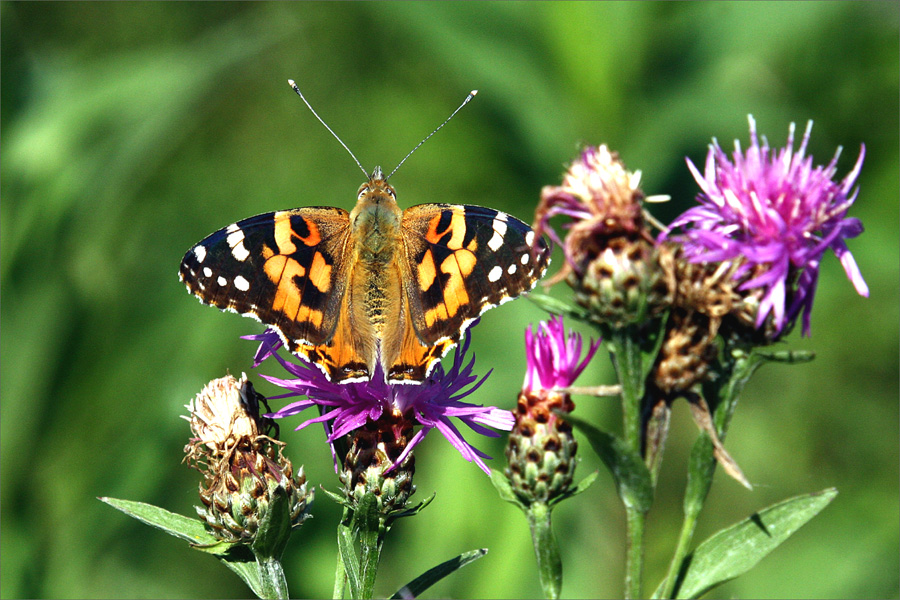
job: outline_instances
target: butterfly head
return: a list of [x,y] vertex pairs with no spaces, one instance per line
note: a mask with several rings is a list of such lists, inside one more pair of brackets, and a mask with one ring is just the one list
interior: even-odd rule
[[396,196],[394,188],[388,184],[381,167],[376,167],[372,174],[366,182],[361,185],[358,191],[357,208],[361,209],[367,207],[391,207],[396,206]]

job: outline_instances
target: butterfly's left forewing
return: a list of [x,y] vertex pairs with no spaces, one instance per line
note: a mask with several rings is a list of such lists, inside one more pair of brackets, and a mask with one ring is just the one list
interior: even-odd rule
[[306,356],[306,348],[328,343],[334,335],[347,282],[348,272],[345,256],[349,227],[348,213],[340,208],[310,207],[262,214],[237,222],[210,235],[187,252],[180,267],[180,277],[190,291],[205,303],[255,318],[279,332],[290,350]]
[[444,352],[457,343],[466,327],[487,310],[532,289],[545,272],[549,262],[549,248],[544,238],[537,238],[531,228],[511,215],[484,207],[437,204],[427,204],[412,207],[404,211],[402,219],[402,236],[404,243],[404,278],[410,319],[421,349],[408,342],[401,353],[398,372],[419,360],[427,361],[429,369],[440,357],[430,348],[436,345]]

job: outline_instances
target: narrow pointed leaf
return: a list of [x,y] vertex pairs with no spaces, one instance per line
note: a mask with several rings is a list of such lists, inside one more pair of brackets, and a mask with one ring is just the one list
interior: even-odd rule
[[770,362],[776,362],[794,364],[810,362],[815,359],[815,352],[811,351],[792,350],[776,351],[770,352],[757,350],[756,353],[763,359]]
[[801,527],[816,515],[836,497],[837,489],[831,488],[822,491],[792,498],[771,506],[732,526],[720,531],[705,541],[686,559],[682,568],[683,575],[675,593],[675,598],[697,598],[715,587],[748,571]]
[[354,546],[355,537],[351,526],[341,523],[338,527],[338,547],[340,555],[344,565],[344,572],[349,587],[350,595],[353,599],[360,597],[360,570],[359,559]]
[[599,471],[594,471],[582,479],[572,491],[571,496],[577,495],[587,490],[596,480],[599,476]]
[[462,554],[430,569],[398,590],[391,598],[391,600],[417,597],[435,583],[464,566],[484,556],[489,551],[486,549],[477,549]]
[[650,473],[642,458],[617,437],[602,431],[585,421],[569,413],[563,417],[588,438],[589,443],[610,471],[616,483],[618,494],[627,505],[643,513],[647,512],[652,504],[653,492]]
[[[221,541],[208,532],[201,521],[168,511],[156,506],[140,502],[105,497],[101,497],[100,500],[134,518],[140,521],[193,544],[211,547],[220,545]],[[221,553],[227,551],[228,545],[221,548]]]
[[227,567],[238,575],[258,597],[265,597],[256,558],[246,545],[224,542],[207,532],[200,521],[149,504],[133,501],[102,497],[100,500],[121,511],[147,524],[188,542],[197,550],[217,556]]
[[535,303],[538,307],[550,313],[569,317],[583,321],[588,321],[587,311],[581,307],[548,295],[533,292],[525,296],[530,300]]

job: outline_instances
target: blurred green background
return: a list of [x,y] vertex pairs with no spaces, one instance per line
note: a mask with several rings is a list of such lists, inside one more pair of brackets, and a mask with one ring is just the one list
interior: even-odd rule
[[[246,370],[264,393],[273,393],[250,368],[254,345],[237,336],[262,331],[257,323],[199,305],[178,282],[177,267],[186,248],[225,224],[256,213],[305,205],[352,206],[363,174],[287,86],[290,77],[370,171],[377,164],[390,169],[475,87],[481,94],[392,178],[402,207],[430,201],[494,206],[530,221],[542,185],[555,184],[582,143],[609,143],[632,169],[641,169],[647,194],[670,193],[675,201],[653,210],[665,222],[690,205],[696,192],[683,157],[702,162],[710,139],[747,144],[748,112],[775,147],[784,143],[789,123],[815,120],[810,150],[821,165],[843,144],[840,178],[850,169],[863,141],[868,148],[854,214],[868,230],[849,244],[872,291],[869,299],[858,298],[833,255],[824,257],[810,340],[793,333],[787,347],[815,350],[818,360],[802,366],[766,366],[747,388],[726,444],[756,487],[751,493],[719,474],[700,524],[697,540],[782,498],[834,486],[841,492],[834,503],[754,570],[714,592],[726,597],[898,597],[898,327],[898,3],[879,3],[227,3],[12,3],[0,4],[2,31],[2,206],[2,497],[2,597],[244,597],[250,591],[217,561],[98,502],[97,495],[142,500],[188,515],[196,502],[197,475],[180,462],[189,433],[182,407],[209,379]],[[389,536],[375,593],[385,595],[440,561],[473,548],[488,547],[489,555],[429,590],[425,597],[539,597],[540,593],[526,521],[518,510],[498,499],[488,479],[433,432],[417,452],[417,499],[438,493],[425,513],[399,523]],[[565,568],[565,597],[619,596],[623,567],[623,512],[605,472],[591,489],[554,512]],[[472,400],[512,408],[524,373],[523,328],[543,316],[534,305],[522,300],[490,312],[473,334],[480,372],[495,372]],[[697,434],[685,404],[678,403],[648,533],[646,588],[651,591],[663,574],[678,532],[687,453]],[[320,492],[310,520],[291,542],[285,562],[293,597],[330,597],[335,557],[336,506]],[[304,464],[312,485],[337,486],[320,427],[293,433],[300,420],[281,423],[292,461]],[[617,432],[620,418],[614,400],[576,398],[582,416]],[[609,360],[601,355],[580,383],[612,383]],[[502,461],[503,439],[475,441],[483,449]],[[600,464],[584,442],[581,477]]]

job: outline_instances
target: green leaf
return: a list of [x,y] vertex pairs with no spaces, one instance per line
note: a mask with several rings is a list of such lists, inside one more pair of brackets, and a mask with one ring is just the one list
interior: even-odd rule
[[587,490],[596,480],[599,476],[599,471],[593,471],[592,473],[582,479],[577,485],[571,492],[571,496],[577,495]]
[[[355,537],[352,524],[343,522],[338,527],[338,547],[341,558],[344,565],[344,574],[347,580],[351,597],[356,598],[360,597],[360,571],[359,558],[354,547]],[[351,509],[345,509],[345,520],[349,520],[347,513],[352,513]]]
[[149,504],[138,502],[105,497],[101,497],[100,500],[132,517],[188,542],[197,550],[217,556],[227,567],[238,575],[258,597],[265,597],[265,594],[256,558],[246,545],[221,541],[207,531],[199,520],[186,517]]
[[556,298],[551,296],[532,292],[526,296],[530,300],[540,308],[552,314],[557,314],[583,321],[588,321],[588,313],[584,308]]
[[495,488],[502,499],[515,505],[524,510],[528,508],[515,493],[512,488],[508,478],[504,473],[495,469],[491,469],[490,479]]
[[291,520],[288,496],[283,486],[279,485],[273,491],[270,496],[268,508],[260,522],[258,531],[252,545],[252,551],[259,559],[280,559],[291,534]]
[[218,557],[226,566],[241,578],[257,597],[262,598],[266,597],[265,590],[257,561],[250,549],[245,545],[235,544],[227,553]]
[[697,598],[715,587],[748,571],[801,527],[816,515],[836,497],[837,489],[830,488],[822,491],[796,497],[771,506],[732,526],[720,531],[705,541],[691,554],[687,556],[681,570],[683,575],[675,591],[675,598]]
[[209,551],[214,554],[225,554],[233,544],[224,543],[207,531],[201,521],[168,511],[156,506],[140,502],[104,497],[98,499],[138,520],[197,546],[204,551]]
[[487,549],[478,549],[464,553],[454,558],[440,564],[427,571],[398,590],[395,594],[391,596],[392,600],[397,599],[417,597],[435,583],[464,566],[486,555],[488,551]]
[[562,501],[575,496],[583,492],[589,488],[599,476],[599,471],[594,471],[583,479],[575,486],[570,487],[566,491],[549,501],[549,507],[554,507]]
[[625,442],[615,436],[600,430],[583,420],[570,414],[560,415],[587,437],[592,447],[610,471],[616,484],[618,493],[626,505],[644,513],[649,510],[653,499],[653,490],[650,473],[643,460],[637,453],[632,451]]
[[815,352],[809,351],[794,350],[774,351],[773,352],[756,350],[755,353],[765,360],[771,362],[776,362],[792,364],[810,362],[815,359]]

